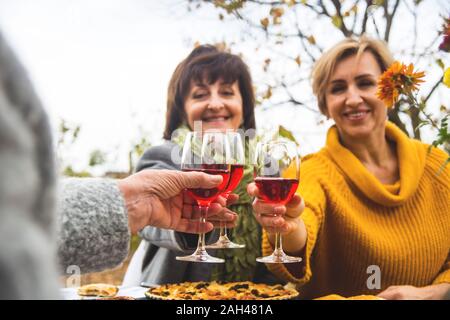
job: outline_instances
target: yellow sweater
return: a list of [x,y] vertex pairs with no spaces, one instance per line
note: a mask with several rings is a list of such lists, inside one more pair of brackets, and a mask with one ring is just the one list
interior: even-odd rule
[[[393,124],[388,122],[386,126],[387,138],[396,142],[401,179],[394,185],[382,185],[351,152],[339,143],[337,130],[334,126],[328,131],[326,147],[314,154],[305,157],[302,164],[299,194],[304,198],[306,207],[301,216],[305,223],[308,237],[303,262],[297,265],[302,278],[295,278],[282,264],[268,265],[269,269],[281,278],[299,284],[301,297],[309,299],[330,294],[349,296],[364,294],[376,294],[392,285],[426,286],[450,281],[450,164],[438,175],[439,169],[448,156],[442,151],[435,148],[427,154],[428,146],[418,141],[410,139]],[[374,284],[374,268],[369,266],[380,267],[381,289],[368,289],[367,283]],[[263,251],[266,256],[273,251],[265,233],[263,239]]]

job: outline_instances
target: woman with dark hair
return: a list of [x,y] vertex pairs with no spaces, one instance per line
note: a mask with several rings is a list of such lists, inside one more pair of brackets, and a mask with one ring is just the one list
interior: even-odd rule
[[[194,130],[241,130],[255,129],[254,105],[255,101],[251,78],[248,68],[240,57],[220,50],[210,45],[203,45],[194,49],[187,58],[178,65],[171,78],[168,89],[166,124],[164,134],[165,144],[148,149],[138,163],[137,170],[152,169],[165,169],[180,170],[179,157],[186,134]],[[195,263],[178,261],[174,257],[191,253],[196,247],[198,237],[182,233],[156,228],[144,228],[140,234],[143,240],[131,262],[124,280],[124,285],[136,285],[142,281],[154,284],[212,280],[236,281],[245,280],[261,281],[264,276],[272,277],[266,270],[264,265],[257,265],[255,258],[261,254],[261,230],[253,215],[251,203],[252,199],[246,192],[246,186],[253,180],[253,168],[246,164],[241,182],[234,192],[239,195],[239,200],[228,208],[234,212],[238,213],[239,217],[235,226],[229,233],[230,240],[245,244],[245,248],[240,249],[211,251],[212,255],[226,259],[224,264]],[[219,236],[215,231],[207,236],[207,242],[213,243]],[[264,279],[265,282],[274,282],[269,279]],[[230,210],[224,214],[234,214]]]

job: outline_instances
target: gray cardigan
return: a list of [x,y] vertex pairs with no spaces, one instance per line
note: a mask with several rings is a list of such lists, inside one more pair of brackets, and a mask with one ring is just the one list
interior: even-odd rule
[[105,268],[115,266],[125,258],[128,252],[129,237],[127,214],[122,197],[116,183],[112,180],[82,179],[71,179],[63,181],[59,189],[60,201],[56,204],[56,180],[51,135],[47,117],[24,69],[17,60],[0,33],[0,284],[0,299],[49,299],[58,297],[58,281],[57,263],[58,257],[63,273],[69,265],[78,265],[82,272],[98,271]]

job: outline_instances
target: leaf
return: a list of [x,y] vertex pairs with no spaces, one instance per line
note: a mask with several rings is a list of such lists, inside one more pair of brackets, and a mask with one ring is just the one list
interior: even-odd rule
[[383,5],[385,1],[383,0],[373,0],[372,5],[378,6],[382,6]]
[[278,8],[271,8],[270,13],[270,15],[274,17],[275,18],[280,18],[284,13],[284,9],[280,7],[276,7]]
[[450,88],[450,67],[446,69],[444,73],[443,83],[449,88]]
[[301,64],[301,60],[300,56],[298,56],[294,59],[298,66],[302,65]]
[[443,70],[445,69],[445,66],[442,60],[443,59],[437,59],[436,62],[439,67]]
[[264,29],[267,30],[267,28],[269,24],[269,20],[267,17],[262,19],[261,18],[260,22]]
[[278,131],[278,132],[280,136],[292,141],[296,143],[296,145],[299,145],[292,133],[292,132],[287,129],[281,125],[280,124]]
[[308,37],[307,38],[308,42],[313,45],[317,44],[316,43],[315,37],[312,35]]
[[281,17],[273,17],[273,24],[276,25],[280,25],[281,23]]
[[[291,7],[295,5],[296,4],[296,0],[286,0],[285,2],[287,3],[288,7]],[[307,2],[303,0],[302,3],[304,4]]]
[[106,162],[106,157],[105,153],[98,149],[91,152],[89,162],[89,166],[92,167],[103,164]]
[[270,98],[272,95],[272,88],[273,87],[269,86],[263,97],[263,99],[270,99]]
[[334,26],[335,26],[339,29],[340,29],[342,25],[342,21],[340,17],[338,15],[334,15],[332,18],[332,22]]

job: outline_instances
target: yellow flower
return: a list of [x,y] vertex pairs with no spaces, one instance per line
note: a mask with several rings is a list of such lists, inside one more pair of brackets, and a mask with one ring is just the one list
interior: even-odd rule
[[392,107],[397,101],[399,95],[403,94],[408,95],[417,90],[420,83],[424,82],[421,78],[425,76],[424,72],[414,72],[414,65],[410,64],[407,66],[401,62],[395,61],[380,77],[378,81],[378,86],[377,97],[385,103],[388,107]]

